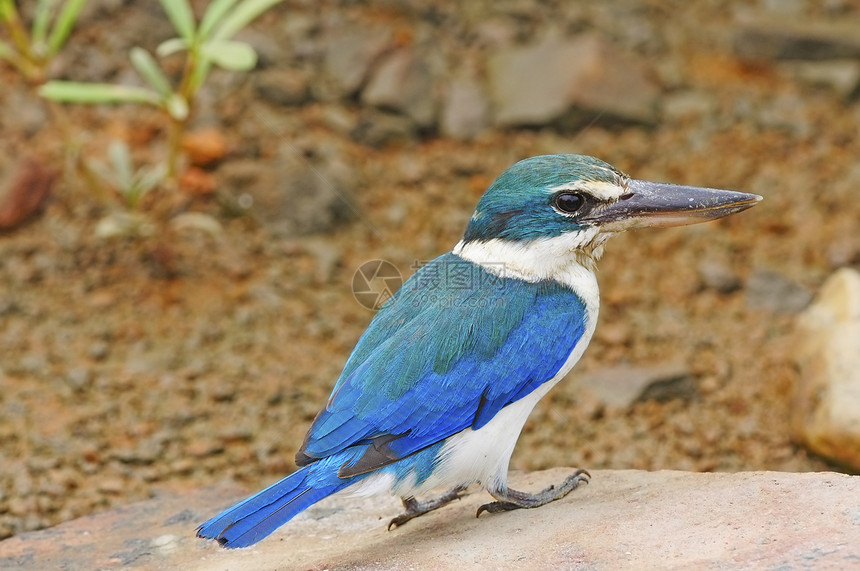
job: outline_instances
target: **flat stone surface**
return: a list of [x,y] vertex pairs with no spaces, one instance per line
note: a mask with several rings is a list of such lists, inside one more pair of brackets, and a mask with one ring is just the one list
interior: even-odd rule
[[[688,568],[856,568],[860,563],[860,477],[833,473],[796,473],[766,472],[726,473],[594,471],[592,482],[563,499],[538,509],[474,517],[477,507],[491,499],[486,493],[476,491],[457,502],[388,533],[385,525],[399,510],[399,502],[391,497],[361,498],[335,497],[322,501],[260,543],[248,549],[224,550],[213,542],[194,538],[196,525],[242,497],[236,488],[212,488],[186,494],[165,496],[74,521],[46,530],[24,534],[0,542],[0,569],[180,568],[185,569],[433,569]],[[556,469],[528,474],[513,474],[511,485],[532,491],[562,480],[571,469]]]

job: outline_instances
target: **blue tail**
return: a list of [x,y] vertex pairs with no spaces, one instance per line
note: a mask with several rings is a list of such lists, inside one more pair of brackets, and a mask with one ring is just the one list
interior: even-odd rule
[[198,537],[217,540],[222,546],[230,548],[246,547],[256,543],[290,520],[303,510],[322,499],[362,479],[364,475],[345,479],[337,477],[338,466],[345,460],[336,455],[302,468],[278,482],[239,503],[201,525],[196,532]]

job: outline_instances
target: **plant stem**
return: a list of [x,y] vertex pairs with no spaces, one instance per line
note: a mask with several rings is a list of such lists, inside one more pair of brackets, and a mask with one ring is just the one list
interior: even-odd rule
[[47,62],[37,56],[33,51],[29,35],[21,20],[18,12],[13,1],[9,0],[0,0],[0,20],[6,25],[12,44],[17,52],[14,57],[7,60],[18,70],[31,85],[37,85],[42,83],[44,79],[44,70]]
[[181,144],[185,128],[186,121],[181,121],[169,116],[168,150],[167,157],[167,171],[166,176],[168,180],[175,182],[178,176],[178,166],[181,149]]
[[191,46],[187,52],[182,78],[177,93],[186,101],[188,109],[186,115],[183,119],[175,117],[165,110],[170,121],[168,139],[167,170],[166,178],[173,183],[177,182],[178,172],[178,165],[181,152],[182,139],[188,122],[192,112],[196,90],[193,81],[196,72],[196,68],[199,63],[198,50],[197,46]]
[[13,1],[6,1],[0,0],[2,3],[2,18],[5,22],[10,34],[13,43],[19,51],[22,54],[28,59],[30,59],[30,42],[28,34],[21,21],[20,17]]

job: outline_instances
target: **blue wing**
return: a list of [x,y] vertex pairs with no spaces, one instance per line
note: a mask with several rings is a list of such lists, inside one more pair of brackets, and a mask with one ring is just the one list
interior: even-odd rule
[[296,459],[301,466],[361,444],[362,453],[340,468],[342,477],[363,473],[393,462],[470,427],[478,429],[489,421],[501,408],[526,396],[557,373],[585,331],[586,315],[583,301],[570,289],[553,281],[531,283],[497,276],[454,255],[448,253],[422,267],[376,315],[350,357],[325,408],[317,416]]

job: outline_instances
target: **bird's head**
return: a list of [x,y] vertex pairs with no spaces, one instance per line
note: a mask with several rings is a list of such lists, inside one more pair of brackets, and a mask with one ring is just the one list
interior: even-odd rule
[[612,166],[593,157],[578,155],[547,155],[529,158],[518,162],[498,177],[481,198],[466,230],[460,249],[471,246],[473,251],[489,244],[501,245],[543,256],[573,257],[582,264],[590,267],[601,254],[605,241],[612,234],[633,228],[650,226],[661,227],[690,224],[714,219],[747,209],[761,200],[761,196],[731,191],[649,182],[632,179]]

